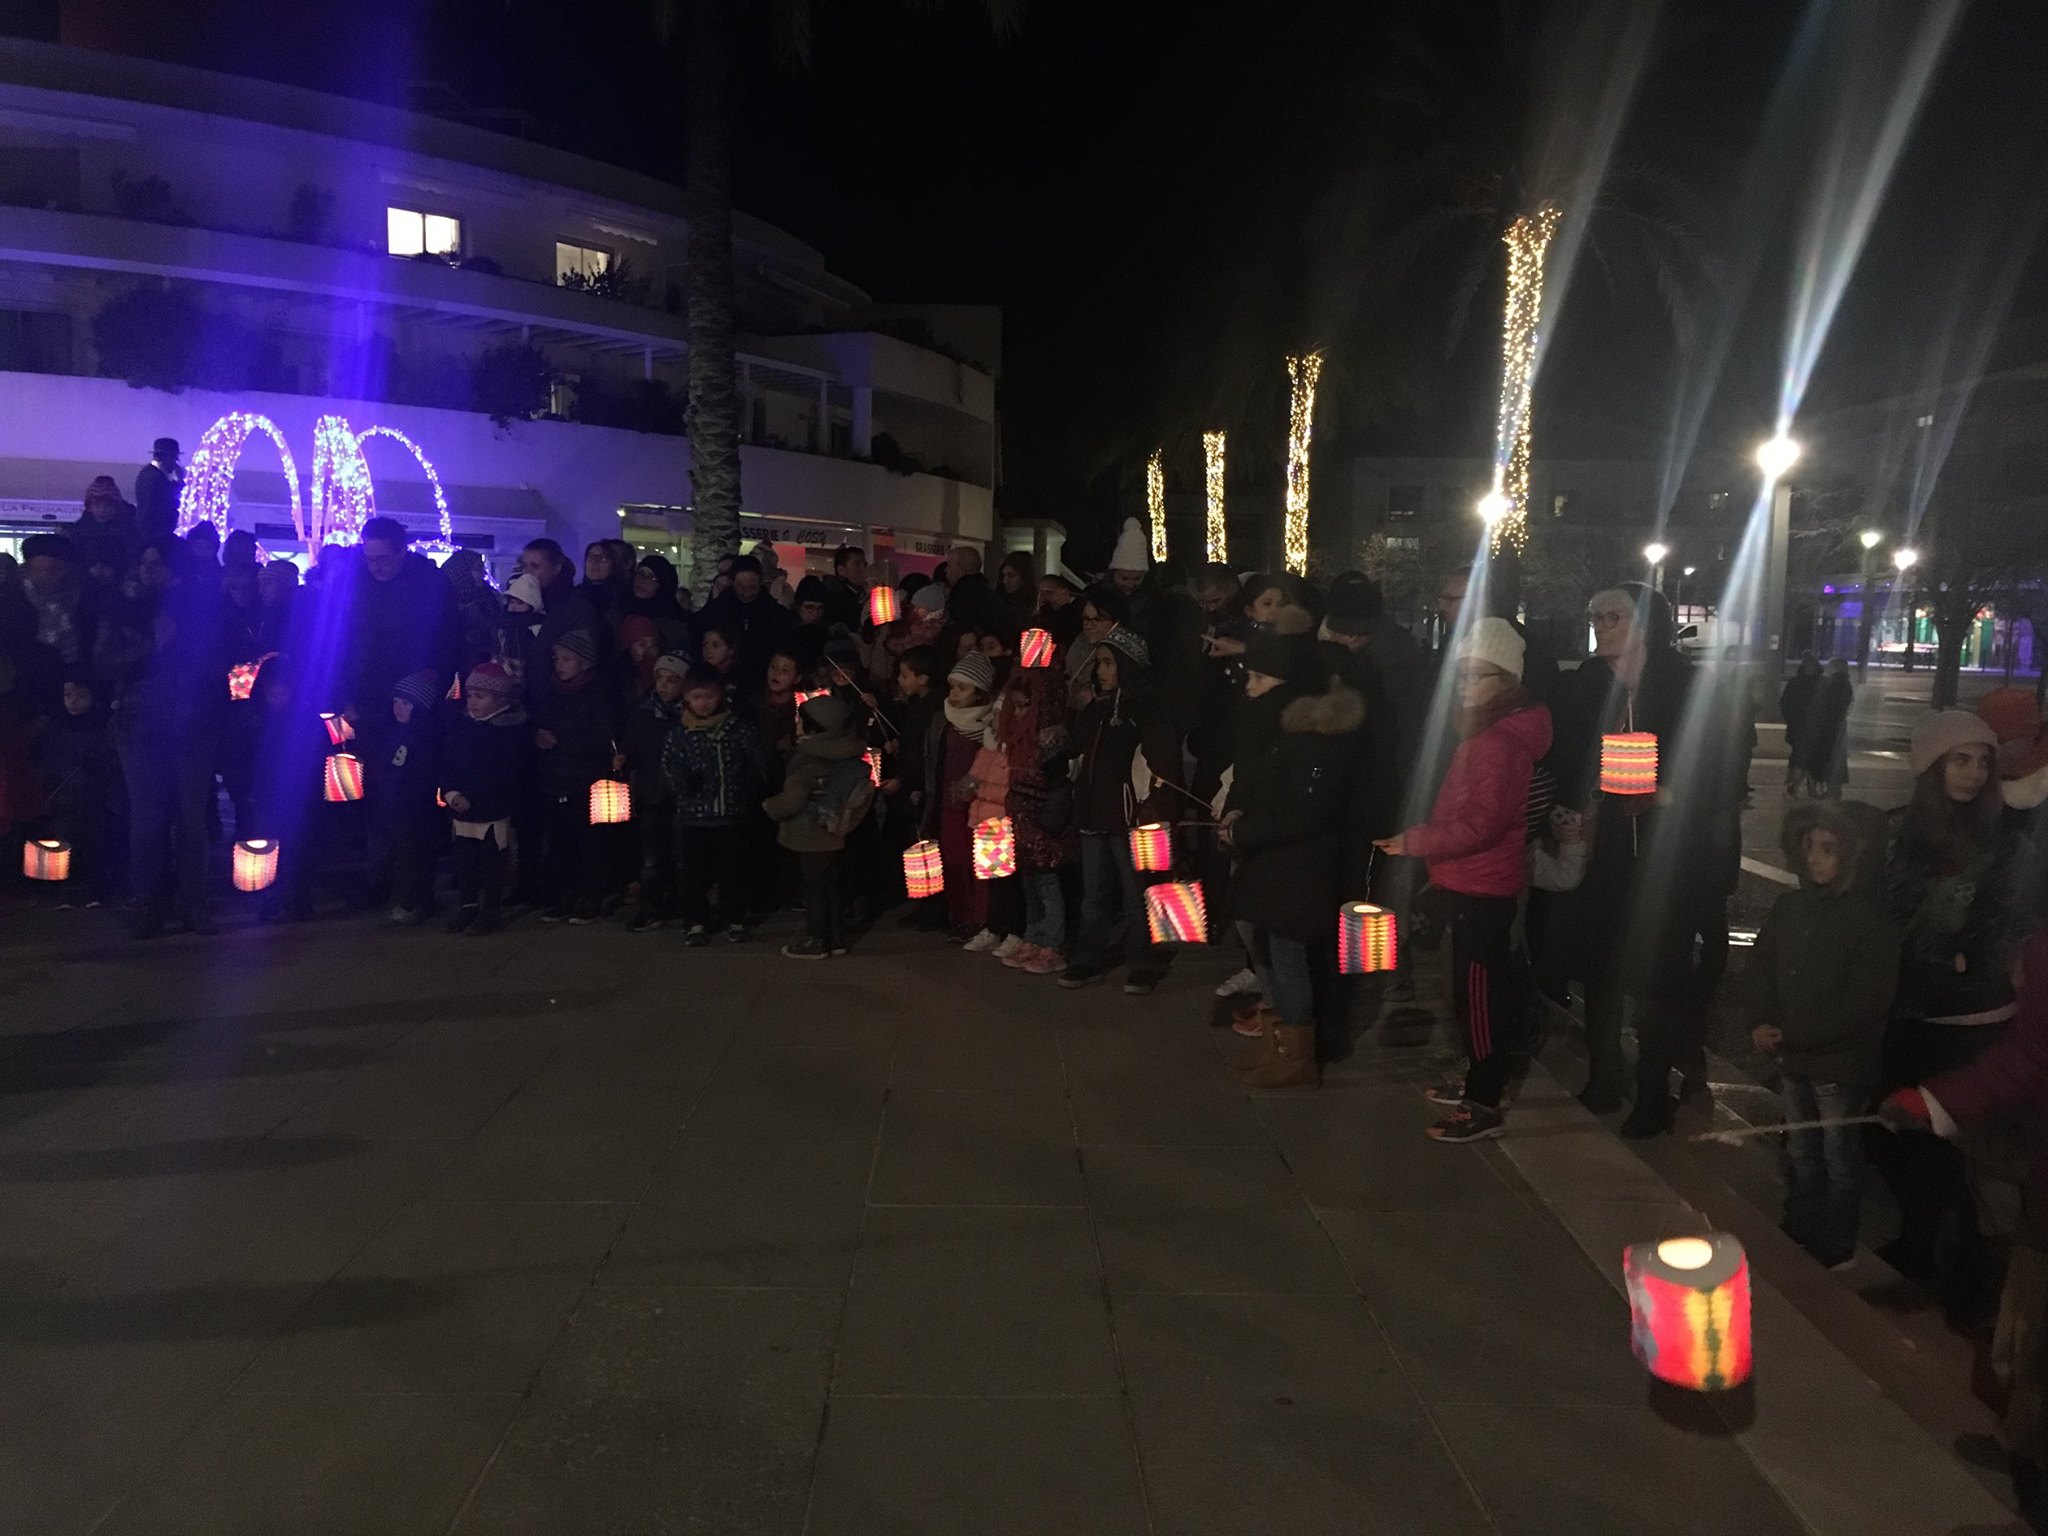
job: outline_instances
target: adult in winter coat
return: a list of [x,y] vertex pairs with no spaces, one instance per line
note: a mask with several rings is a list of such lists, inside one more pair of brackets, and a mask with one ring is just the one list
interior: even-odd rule
[[[539,587],[541,600],[528,619],[532,632],[525,648],[529,668],[524,680],[528,709],[536,707],[541,697],[556,686],[550,670],[553,647],[566,634],[581,630],[596,642],[599,667],[607,661],[612,641],[612,628],[600,621],[599,615],[577,583],[575,567],[555,540],[543,538],[530,541],[521,552],[520,573],[532,577]],[[507,591],[516,595],[516,581]]]
[[379,516],[364,524],[359,567],[346,578],[341,616],[346,650],[339,681],[346,701],[362,715],[385,711],[398,679],[422,670],[435,674],[444,693],[461,655],[460,627],[452,592],[438,568],[425,556],[408,551],[409,536],[396,520]]
[[1854,690],[1843,658],[1830,659],[1818,682],[1797,750],[1799,768],[1817,795],[1839,797],[1847,778],[1847,731]]
[[[1125,927],[1126,992],[1140,996],[1155,988],[1170,961],[1170,951],[1151,942],[1143,904],[1143,885],[1131,860],[1128,830],[1135,824],[1176,821],[1180,812],[1179,797],[1156,780],[1157,771],[1177,779],[1180,767],[1179,738],[1151,685],[1148,648],[1135,633],[1117,626],[1095,650],[1092,694],[1074,726],[1073,739],[1082,759],[1075,789],[1076,819],[1080,830],[1084,896],[1082,920],[1061,985],[1073,989],[1100,979],[1113,965],[1109,944],[1120,913]],[[1151,789],[1140,798],[1132,776],[1139,752],[1156,775]]]
[[[2010,965],[2032,925],[2026,842],[2005,824],[2000,786],[1994,771],[1995,732],[1966,710],[1945,710],[1925,716],[1914,731],[1909,759],[1916,781],[1886,871],[1887,904],[1904,937],[1898,1000],[1885,1042],[1884,1087],[1908,1086],[1966,1066],[2005,1037],[2019,1008]],[[1908,1141],[1883,1146],[1879,1164],[1900,1208],[1901,1236],[1881,1252],[1896,1270],[1912,1278],[1936,1280],[1951,1301],[1962,1301],[1987,1267],[1961,1154],[1936,1141]],[[1951,1222],[1958,1228],[1958,1242],[1938,1244]]]
[[1276,727],[1254,752],[1241,749],[1220,839],[1236,861],[1231,883],[1232,913],[1253,927],[1254,950],[1272,983],[1271,1005],[1278,1018],[1265,1032],[1265,1048],[1243,1064],[1244,1080],[1258,1088],[1313,1087],[1319,1083],[1316,1042],[1317,1001],[1335,980],[1335,935],[1342,863],[1339,827],[1346,807],[1348,775],[1355,757],[1355,735],[1365,722],[1365,702],[1355,690],[1331,678],[1311,634],[1266,632],[1252,636],[1245,653],[1247,695],[1256,703],[1280,700]]
[[135,483],[135,500],[138,540],[144,541],[172,536],[176,530],[179,500],[185,475],[180,464],[180,445],[176,439],[163,437],[154,441],[150,460],[138,473]]
[[630,594],[623,603],[622,615],[637,615],[654,620],[664,653],[682,651],[689,638],[688,615],[678,603],[679,577],[673,564],[658,554],[641,555],[633,570]]
[[691,623],[699,654],[703,656],[703,634],[714,627],[729,637],[738,650],[740,665],[750,673],[761,672],[776,649],[787,643],[796,623],[790,611],[777,602],[764,587],[760,564],[753,556],[741,556],[733,561],[732,586],[707,604]]
[[119,581],[129,568],[142,539],[135,507],[123,499],[112,476],[100,475],[88,485],[80,518],[66,531],[78,549],[85,573],[98,585],[110,586]]
[[1501,1098],[1523,1056],[1524,972],[1511,940],[1520,895],[1528,882],[1526,811],[1534,766],[1550,750],[1550,712],[1532,700],[1521,681],[1525,645],[1519,632],[1504,618],[1487,617],[1470,626],[1456,653],[1459,741],[1428,821],[1378,845],[1385,853],[1425,858],[1432,885],[1452,896],[1452,971],[1454,1002],[1465,1029],[1472,1064],[1446,1119],[1430,1132],[1437,1140],[1461,1144],[1502,1134]]
[[1801,784],[1810,780],[1807,744],[1813,725],[1814,709],[1823,671],[1815,653],[1809,650],[1803,652],[1794,675],[1786,681],[1780,697],[1780,715],[1785,724],[1788,758],[1786,774],[1786,794],[1795,796]]
[[[1670,1130],[1675,1107],[1669,1081],[1674,1066],[1684,1074],[1687,1092],[1704,1091],[1704,1034],[1710,998],[1701,995],[1694,960],[1695,936],[1726,903],[1717,883],[1687,877],[1698,864],[1706,807],[1696,804],[1678,746],[1692,684],[1692,665],[1674,649],[1670,608],[1661,596],[1635,584],[1595,594],[1588,605],[1596,652],[1563,682],[1556,713],[1561,723],[1553,759],[1566,804],[1598,807],[1598,827],[1584,881],[1560,917],[1561,962],[1584,983],[1591,1072],[1581,1100],[1596,1113],[1618,1108],[1625,1074],[1620,1033],[1628,996],[1642,1000],[1636,1106],[1621,1128],[1625,1136],[1650,1136]],[[1657,793],[1612,795],[1599,789],[1602,735],[1617,732],[1649,732],[1659,740]]]
[[[1790,867],[1800,872],[1801,885],[1777,898],[1760,929],[1746,974],[1753,1042],[1777,1059],[1786,1121],[1850,1120],[1867,1113],[1878,1077],[1885,1025],[1897,989],[1899,934],[1884,907],[1878,850],[1865,821],[1882,837],[1882,817],[1869,807],[1797,807],[1787,814],[1781,846]],[[1864,1163],[1862,1127],[1853,1125],[1787,1133],[1788,1172],[1784,1228],[1813,1257],[1830,1266],[1847,1263],[1856,1251]]]

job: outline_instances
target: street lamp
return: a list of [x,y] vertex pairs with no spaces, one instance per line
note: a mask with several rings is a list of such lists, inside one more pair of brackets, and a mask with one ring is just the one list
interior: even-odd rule
[[1878,530],[1865,530],[1858,536],[1861,547],[1867,552],[1874,550],[1881,541],[1883,536]]
[[[1905,644],[1903,662],[1903,670],[1910,672],[1914,667],[1914,625],[1917,605],[1909,595],[1905,611]],[[1919,561],[1918,551],[1910,547],[1902,547],[1894,551],[1893,562],[1902,580]]]
[[1796,464],[1801,454],[1801,445],[1795,440],[1782,432],[1758,446],[1756,455],[1757,463],[1767,479],[1774,482],[1780,479]]
[[1758,446],[1755,459],[1764,477],[1764,488],[1772,503],[1760,640],[1774,667],[1773,675],[1781,674],[1784,654],[1783,634],[1787,605],[1786,587],[1789,550],[1791,488],[1784,478],[1801,457],[1800,444],[1781,429],[1775,436]]
[[1901,573],[1908,571],[1916,565],[1919,557],[1917,552],[1909,547],[1896,550],[1893,557],[1894,564]]
[[1494,490],[1481,497],[1477,504],[1478,515],[1489,528],[1497,525],[1512,512],[1512,502],[1502,491]]

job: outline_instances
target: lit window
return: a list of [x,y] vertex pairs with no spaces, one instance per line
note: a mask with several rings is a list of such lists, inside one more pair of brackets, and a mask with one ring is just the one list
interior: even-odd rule
[[612,254],[606,250],[558,240],[555,247],[557,283],[574,280],[587,282],[603,274],[609,269]]
[[387,210],[387,252],[394,256],[411,257],[429,253],[445,257],[459,257],[462,246],[462,227],[459,218],[390,206]]
[[1425,493],[1423,487],[1411,485],[1396,485],[1389,488],[1387,515],[1391,518],[1403,518],[1416,516],[1422,509]]

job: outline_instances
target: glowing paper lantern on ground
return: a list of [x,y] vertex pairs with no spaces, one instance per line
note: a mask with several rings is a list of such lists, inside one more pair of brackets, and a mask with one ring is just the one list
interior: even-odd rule
[[1020,651],[1022,663],[1026,668],[1039,668],[1052,666],[1054,658],[1055,643],[1051,634],[1044,629],[1034,628],[1023,631],[1020,641]]
[[1016,873],[1016,847],[1013,821],[1006,816],[990,818],[979,823],[974,830],[973,853],[974,874],[977,879],[991,880],[1009,877]]
[[338,746],[355,739],[355,732],[352,725],[345,716],[337,713],[323,712],[320,717],[327,731],[330,745]]
[[68,880],[70,871],[71,847],[68,842],[55,839],[35,839],[24,843],[23,862],[23,875],[32,880],[58,882]]
[[913,899],[921,899],[942,893],[944,889],[942,855],[938,843],[931,841],[920,841],[912,844],[904,851],[903,864],[907,894]]
[[882,756],[879,748],[869,748],[863,754],[863,761],[868,765],[872,784],[879,789],[882,782]]
[[248,839],[235,843],[232,858],[232,878],[235,889],[245,892],[262,891],[273,883],[278,872],[279,846],[274,839]]
[[1654,794],[1657,788],[1658,760],[1658,742],[1654,732],[1606,734],[1602,738],[1600,787],[1604,792],[1614,794]]
[[1363,901],[1345,904],[1340,910],[1339,958],[1342,974],[1365,974],[1389,971],[1396,969],[1398,951],[1396,918],[1392,911]]
[[1734,1237],[1718,1233],[1629,1246],[1624,1253],[1624,1271],[1632,1318],[1632,1345],[1637,1358],[1659,1379],[1690,1390],[1717,1390],[1737,1386],[1748,1378],[1752,1364],[1750,1277],[1743,1248]]
[[592,784],[589,795],[589,820],[591,825],[607,825],[624,823],[630,820],[632,812],[630,788],[626,782],[614,780],[599,780]]
[[1133,828],[1130,833],[1130,848],[1133,865],[1136,870],[1149,873],[1164,873],[1172,868],[1172,846],[1170,829],[1165,824],[1151,823]]
[[363,775],[361,761],[351,754],[339,753],[326,758],[324,774],[324,798],[331,803],[359,801],[363,794]]
[[1145,889],[1145,907],[1149,931],[1154,943],[1179,942],[1205,944],[1208,940],[1205,900],[1201,882],[1157,883]]
[[893,586],[877,585],[870,590],[869,605],[870,621],[877,626],[885,625],[896,621],[898,617],[898,594]]

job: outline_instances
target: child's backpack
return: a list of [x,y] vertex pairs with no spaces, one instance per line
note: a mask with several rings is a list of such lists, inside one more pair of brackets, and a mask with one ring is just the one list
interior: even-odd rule
[[867,762],[861,757],[834,762],[812,803],[811,810],[821,830],[830,836],[844,838],[852,834],[866,818],[873,804],[876,791]]

